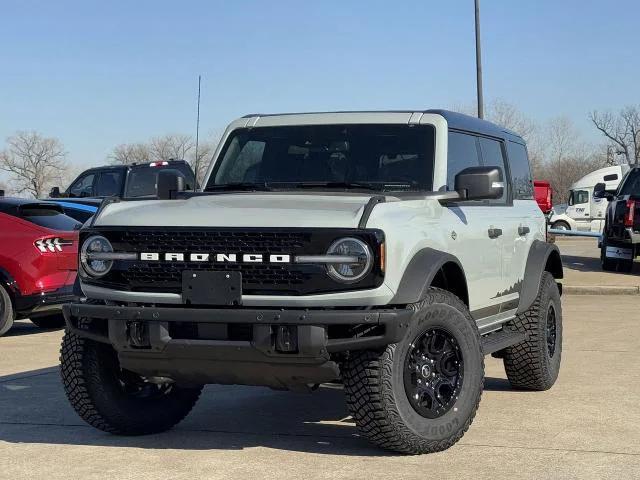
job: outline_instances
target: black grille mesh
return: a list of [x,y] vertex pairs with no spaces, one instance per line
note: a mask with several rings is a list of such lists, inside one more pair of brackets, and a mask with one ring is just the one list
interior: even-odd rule
[[240,231],[208,230],[194,231],[123,231],[119,240],[123,243],[128,244],[129,251],[172,252],[186,252],[195,253],[199,252],[234,253],[240,252],[247,253],[295,253],[306,246],[310,241],[310,233],[290,232]]

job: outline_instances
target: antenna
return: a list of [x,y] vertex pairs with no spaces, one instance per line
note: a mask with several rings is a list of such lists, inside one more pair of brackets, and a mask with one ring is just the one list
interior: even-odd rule
[[195,169],[196,185],[198,181],[199,166],[200,160],[198,156],[199,136],[200,111],[201,86],[201,74],[198,77],[198,85],[197,108],[197,114],[196,131],[195,154],[195,159],[194,166],[195,164]]

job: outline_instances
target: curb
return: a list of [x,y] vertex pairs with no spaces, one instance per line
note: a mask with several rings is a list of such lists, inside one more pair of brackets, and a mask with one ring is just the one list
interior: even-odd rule
[[640,286],[603,286],[599,285],[587,286],[563,285],[562,293],[568,295],[640,295]]

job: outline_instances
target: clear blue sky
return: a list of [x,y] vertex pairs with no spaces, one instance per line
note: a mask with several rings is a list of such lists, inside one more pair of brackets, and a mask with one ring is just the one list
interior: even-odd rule
[[[220,132],[229,121],[246,113],[316,110],[418,108],[471,104],[475,99],[473,0],[433,1],[203,1],[48,1],[8,0],[2,3],[0,18],[0,140],[22,128],[61,138],[72,162],[88,166],[103,163],[112,148],[121,143],[145,140],[157,134],[194,132],[197,74],[203,74],[201,121],[203,134]],[[543,1],[481,0],[485,97],[507,100],[536,120],[564,114],[570,117],[588,140],[600,139],[585,118],[591,109],[619,108],[626,104],[639,103],[640,61],[632,56],[637,52],[640,5],[637,1]]]

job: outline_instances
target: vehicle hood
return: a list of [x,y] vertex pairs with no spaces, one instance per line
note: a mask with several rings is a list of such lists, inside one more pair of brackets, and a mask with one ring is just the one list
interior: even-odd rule
[[366,205],[372,195],[364,194],[321,194],[308,192],[302,193],[249,193],[219,194],[198,196],[183,200],[164,200],[122,201],[108,205],[97,217],[94,226],[155,226],[178,227],[184,226],[203,227],[333,227],[356,228]]

